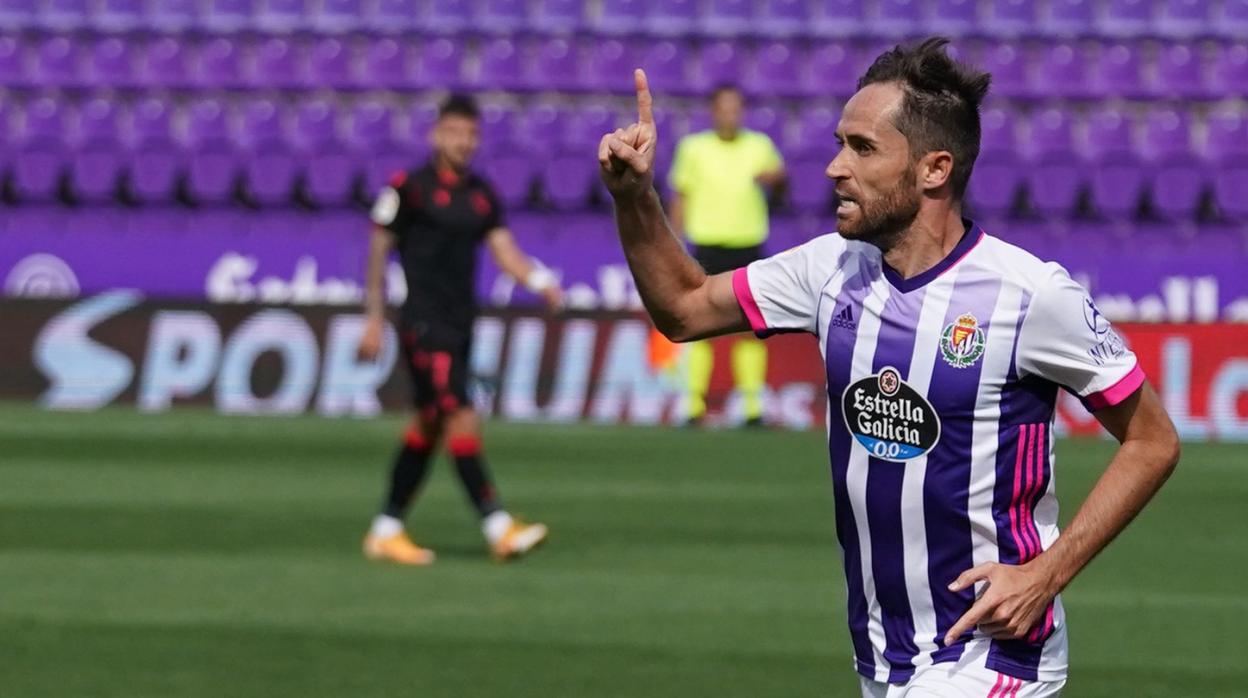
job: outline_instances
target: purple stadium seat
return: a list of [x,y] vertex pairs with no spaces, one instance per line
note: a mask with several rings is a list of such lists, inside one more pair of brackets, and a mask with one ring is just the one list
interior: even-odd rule
[[188,173],[188,186],[191,197],[197,202],[212,204],[224,203],[232,197],[238,173],[228,113],[226,104],[212,99],[203,99],[190,106],[187,134],[190,157]]
[[162,1],[148,4],[148,22],[153,29],[162,32],[180,32],[197,25],[199,21],[199,0],[163,0]]
[[1210,74],[1210,81],[1211,93],[1225,95],[1235,94],[1240,95],[1248,95],[1248,43],[1237,43],[1220,47],[1214,60]]
[[517,142],[519,138],[516,115],[513,111],[499,104],[486,104],[481,107],[480,133],[482,148],[488,150]]
[[342,89],[353,85],[353,67],[352,46],[347,39],[331,37],[319,39],[312,47],[309,60],[308,80],[310,87]]
[[323,0],[315,5],[315,10],[311,18],[311,25],[316,32],[324,34],[336,34],[352,32],[360,28],[365,18],[365,0]]
[[807,71],[804,78],[803,92],[807,95],[817,97],[832,97],[845,98],[856,92],[856,83],[863,67],[861,58],[847,42],[828,42],[817,46],[810,55]]
[[14,151],[13,186],[20,199],[34,201],[48,201],[57,197],[60,184],[69,160],[69,154],[65,145],[65,128],[66,116],[55,98],[44,97],[27,104],[25,110],[25,122],[20,141]]
[[792,205],[800,211],[815,214],[821,214],[826,212],[833,196],[834,182],[826,176],[827,167],[835,153],[830,150],[826,155],[815,151],[800,154],[786,163],[789,186],[789,199]]
[[107,32],[126,32],[134,30],[143,26],[145,22],[145,9],[143,0],[101,0],[98,11],[94,14],[93,23],[95,28]]
[[305,63],[299,45],[289,39],[278,37],[272,37],[262,41],[254,50],[254,68],[251,72],[249,82],[251,86],[258,88],[292,89],[306,84]]
[[541,175],[547,200],[557,209],[563,211],[584,209],[590,193],[597,181],[598,174],[595,161],[584,153],[576,150],[565,150],[542,160]]
[[1248,196],[1243,195],[1248,189],[1248,119],[1237,111],[1226,111],[1213,115],[1209,120],[1207,150],[1208,158],[1214,168],[1214,196],[1223,214],[1237,220],[1248,221]]
[[1077,155],[1079,151],[1074,142],[1071,116],[1059,108],[1048,108],[1034,115],[1030,124],[1028,156],[1029,164],[1024,173],[1032,207],[1043,216],[1063,219],[1073,213],[1079,196],[1086,185],[1087,168],[1084,160]]
[[525,28],[529,23],[527,3],[525,0],[482,0],[475,27],[488,32],[510,34]]
[[1211,10],[1212,3],[1207,0],[1161,0],[1155,21],[1155,30],[1159,35],[1170,38],[1190,38],[1212,33]]
[[[647,42],[640,64],[647,72],[652,89],[659,93],[681,93],[689,91],[689,61],[682,45],[671,41]],[[627,75],[612,81],[609,85],[619,85],[621,90],[626,90],[631,93],[633,89],[630,70]]]
[[429,145],[430,134],[437,121],[438,104],[431,102],[415,102],[409,111],[409,117],[408,140],[423,149]]
[[302,157],[305,180],[305,193],[310,200],[321,205],[340,205],[347,202],[351,195],[358,164],[350,150],[339,137],[337,115],[331,102],[320,100],[312,100],[299,106],[296,121],[296,145]]
[[1091,85],[1096,94],[1103,96],[1128,97],[1138,97],[1144,93],[1143,82],[1143,69],[1137,47],[1126,43],[1111,43],[1103,46],[1093,68]]
[[1087,73],[1087,58],[1078,42],[1054,42],[1045,47],[1038,63],[1035,67],[1035,80],[1033,90],[1037,96],[1079,99],[1090,96],[1089,81]]
[[[588,46],[587,68],[583,74],[584,83],[582,87],[588,90],[612,92],[623,92],[626,88],[631,90],[631,74],[637,63],[632,46],[621,40],[613,39],[607,39],[593,42]],[[655,80],[657,74],[647,73],[651,81]]]
[[243,86],[245,82],[241,52],[235,41],[223,37],[209,40],[206,44],[200,45],[194,78],[195,85],[202,88],[235,88]]
[[786,150],[811,153],[826,157],[830,161],[837,148],[835,134],[840,117],[840,111],[822,106],[813,106],[805,109],[798,115],[796,128],[789,131],[790,139],[784,143]]
[[694,0],[666,0],[651,5],[644,26],[646,34],[653,36],[682,36],[692,33],[698,22],[698,3]]
[[766,134],[773,142],[778,147],[786,141],[785,132],[787,127],[785,114],[771,105],[762,104],[751,107],[747,110],[743,120],[745,126],[752,130]]
[[[353,112],[350,133],[350,145],[356,156],[364,165],[364,193],[370,197],[381,189],[393,173],[405,170],[418,163],[424,153],[424,148],[417,149],[411,144],[398,141],[395,137],[393,110],[385,103],[370,100],[357,104]],[[425,143],[423,137],[418,143]]]
[[1143,35],[1151,29],[1153,24],[1151,0],[1105,0],[1103,7],[1103,13],[1099,19],[1098,30],[1103,36],[1129,38]]
[[185,88],[191,84],[191,58],[184,42],[167,36],[154,39],[146,45],[139,67],[140,82],[146,86],[169,89]]
[[1090,120],[1088,135],[1089,151],[1092,157],[1091,187],[1093,201],[1098,211],[1108,218],[1116,220],[1129,219],[1135,214],[1145,185],[1144,168],[1133,147],[1132,128],[1128,115],[1108,107],[1093,115]]
[[1155,211],[1162,216],[1174,220],[1190,220],[1194,218],[1208,181],[1208,172],[1193,151],[1190,125],[1186,114],[1171,108],[1157,108],[1149,114],[1145,125],[1144,152],[1146,160],[1154,165],[1150,169],[1151,195]]
[[983,25],[991,35],[1003,38],[1029,35],[1035,33],[1038,21],[1038,9],[1036,0],[991,0],[986,12]]
[[39,19],[40,25],[44,28],[59,32],[73,31],[85,27],[88,23],[90,16],[92,3],[87,0],[44,0]]
[[429,0],[423,25],[426,29],[441,32],[457,32],[472,26],[474,18],[473,5],[469,0]]
[[525,84],[535,90],[576,90],[584,84],[581,67],[583,62],[576,45],[566,39],[547,39],[540,44],[533,62],[533,67],[525,78]]
[[645,0],[603,0],[599,16],[591,21],[593,28],[600,32],[608,34],[633,34],[643,25],[650,4]]
[[456,41],[446,38],[438,38],[427,41],[422,47],[419,70],[416,75],[416,85],[420,87],[454,89],[462,86],[464,82],[462,73],[464,58],[462,46]]
[[515,125],[517,141],[524,144],[550,144],[557,147],[563,144],[568,135],[572,115],[568,110],[550,102],[542,102],[529,107],[520,113]]
[[993,75],[993,91],[996,95],[1011,98],[1022,98],[1030,96],[1028,69],[1028,61],[1022,46],[1005,42],[986,48],[982,61],[982,67]]
[[407,43],[386,37],[372,39],[367,43],[364,59],[364,68],[361,75],[365,88],[382,89],[403,89],[410,86],[414,75],[408,61]]
[[811,27],[816,35],[822,38],[838,38],[859,37],[869,25],[866,15],[866,0],[826,0],[815,5],[822,11],[814,16]]
[[299,170],[296,154],[287,137],[283,122],[283,116],[276,103],[265,99],[259,99],[244,105],[241,136],[242,153],[245,157],[244,176],[247,191],[253,201],[264,206],[280,205],[289,202],[293,195]]
[[599,104],[591,104],[572,114],[566,123],[563,141],[566,148],[574,150],[580,148],[583,153],[593,153],[602,136],[620,126],[617,114],[607,107]]
[[1094,30],[1095,12],[1094,0],[1051,0],[1048,6],[1048,10],[1041,23],[1041,28],[1046,35],[1064,38],[1073,38],[1087,35]]
[[479,72],[474,82],[476,87],[514,91],[525,87],[526,76],[525,66],[527,57],[525,47],[507,38],[496,38],[487,42],[479,51],[480,61]]
[[123,150],[118,134],[117,109],[110,99],[96,98],[87,102],[81,110],[78,131],[71,163],[71,179],[75,193],[82,200],[92,202],[108,201],[114,198],[124,166]]
[[810,3],[806,0],[763,0],[759,8],[757,26],[761,34],[776,38],[786,38],[805,34],[810,31],[812,19]]
[[286,33],[304,30],[308,25],[308,18],[311,0],[260,0],[259,8],[253,25],[263,32],[274,33]]
[[480,171],[487,173],[491,183],[504,206],[509,209],[522,208],[527,203],[538,165],[535,159],[512,144],[499,143],[493,150],[487,150],[479,157]]
[[22,87],[27,85],[31,77],[27,65],[27,47],[13,36],[0,36],[0,85],[15,87]]
[[776,41],[758,46],[755,57],[755,69],[746,81],[746,87],[751,93],[771,95],[783,97],[793,97],[804,93],[803,86],[806,71],[805,56],[793,42],[783,41]]
[[36,4],[30,0],[0,0],[0,25],[13,30],[21,30],[36,26],[40,23]]
[[934,0],[929,6],[929,13],[924,25],[939,33],[948,36],[962,36],[972,33],[981,23],[978,14],[977,2],[973,0]]
[[706,92],[718,85],[725,84],[741,85],[746,76],[744,50],[737,41],[714,41],[702,46],[699,56],[699,71],[694,85],[697,92]]
[[1221,36],[1232,40],[1241,41],[1248,36],[1248,0],[1224,0],[1215,26]]
[[386,33],[402,33],[418,26],[420,4],[419,0],[376,0],[375,4],[369,3],[365,5],[372,11],[366,11],[364,22],[365,27],[373,32]]
[[79,83],[79,45],[66,36],[53,36],[44,40],[38,47],[36,55],[34,78],[38,85],[56,87],[72,87]]
[[132,49],[133,43],[116,37],[104,37],[96,40],[91,46],[87,64],[87,76],[89,83],[97,87],[128,88],[135,84],[135,59]]
[[531,25],[536,30],[547,33],[569,33],[581,28],[584,22],[584,9],[585,3],[580,0],[537,0]]
[[255,0],[206,0],[203,21],[204,27],[210,31],[227,33],[241,31],[252,25],[255,12]]
[[134,110],[134,138],[129,150],[128,165],[131,192],[138,200],[148,202],[167,201],[172,199],[186,162],[186,153],[173,137],[170,106],[157,98],[149,98],[139,103]]
[[1155,68],[1155,78],[1151,92],[1158,97],[1191,99],[1204,95],[1206,83],[1205,70],[1198,47],[1181,43],[1174,43],[1159,47]]
[[1021,159],[1018,154],[1018,141],[1015,123],[1011,112],[999,107],[984,109],[981,118],[982,130],[981,151],[975,164],[969,191],[971,201],[978,215],[990,218],[997,218],[1010,212],[1022,184],[1022,174]]
[[872,26],[876,34],[894,39],[915,34],[923,23],[922,10],[922,3],[918,0],[877,0]]
[[739,35],[752,33],[754,20],[753,5],[752,0],[709,0],[700,23],[703,31],[709,35],[727,37],[735,37]]

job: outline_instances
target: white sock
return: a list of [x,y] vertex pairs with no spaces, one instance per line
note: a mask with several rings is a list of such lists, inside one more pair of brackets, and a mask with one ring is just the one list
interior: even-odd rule
[[370,533],[375,536],[382,538],[390,538],[404,531],[404,524],[402,520],[383,514],[375,517],[372,521]]
[[488,542],[492,545],[497,544],[509,530],[513,523],[512,517],[506,511],[500,510],[487,515],[482,523],[482,530]]

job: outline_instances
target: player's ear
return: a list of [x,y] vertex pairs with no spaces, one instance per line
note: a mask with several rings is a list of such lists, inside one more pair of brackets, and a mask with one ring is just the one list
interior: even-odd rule
[[947,151],[933,151],[924,156],[920,164],[919,180],[921,188],[925,191],[938,189],[946,184],[951,178],[954,162],[952,154]]

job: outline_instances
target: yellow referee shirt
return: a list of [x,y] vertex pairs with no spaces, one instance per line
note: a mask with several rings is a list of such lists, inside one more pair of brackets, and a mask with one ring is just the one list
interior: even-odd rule
[[670,187],[684,197],[684,224],[686,234],[691,242],[698,245],[744,248],[761,244],[768,236],[768,214],[765,193],[755,180],[758,175],[774,170],[782,165],[782,159],[772,140],[763,133],[742,129],[732,141],[724,141],[712,130],[689,135],[680,141],[669,177]]

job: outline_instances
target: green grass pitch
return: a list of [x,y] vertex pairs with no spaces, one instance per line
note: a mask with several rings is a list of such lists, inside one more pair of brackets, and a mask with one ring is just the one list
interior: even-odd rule
[[[366,563],[357,547],[375,505],[401,420],[233,419],[195,410],[148,416],[124,408],[86,414],[53,414],[18,405],[0,406],[0,694],[6,697],[459,696],[855,696],[825,452],[818,433],[701,432],[658,429],[491,424],[486,449],[509,509],[552,526],[550,543],[531,558],[504,567],[489,562],[464,497],[442,461],[411,521],[418,539],[441,554],[432,569],[403,569]],[[1248,689],[1248,449],[1243,445],[1188,445],[1180,470],[1152,507],[1066,593],[1072,631],[1072,669],[1067,696],[1245,696]],[[1109,442],[1067,441],[1058,446],[1058,480],[1068,519],[1112,451]]]

